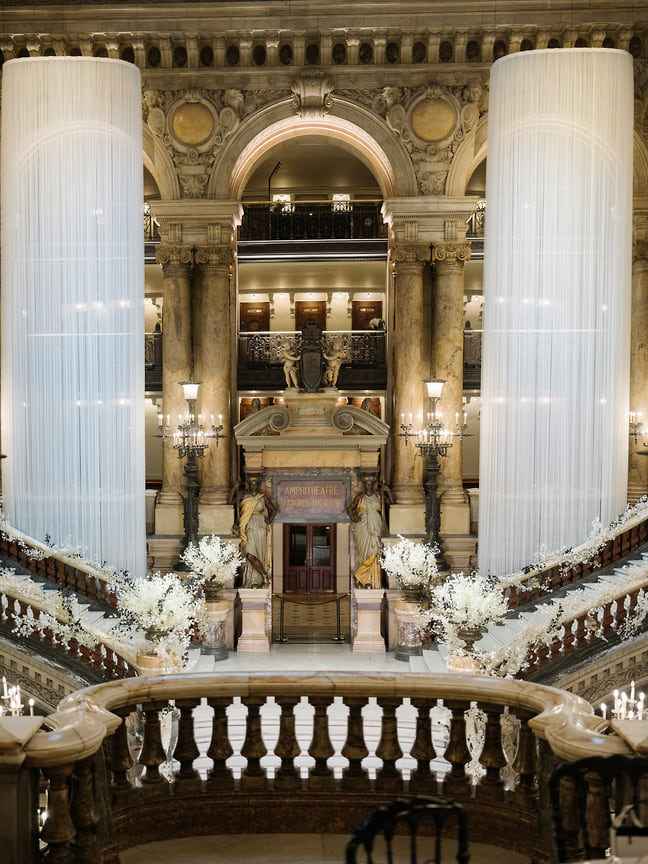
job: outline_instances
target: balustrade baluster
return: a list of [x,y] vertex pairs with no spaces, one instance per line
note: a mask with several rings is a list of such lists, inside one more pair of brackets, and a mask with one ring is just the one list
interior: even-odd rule
[[481,710],[485,712],[487,717],[484,735],[484,745],[479,761],[486,769],[486,774],[482,777],[477,794],[499,800],[503,798],[504,788],[500,776],[500,771],[506,764],[506,758],[503,750],[501,730],[501,714],[504,708],[494,705],[480,705]]
[[344,702],[349,708],[349,715],[347,727],[347,736],[341,754],[349,760],[349,764],[343,771],[343,779],[342,786],[347,789],[362,790],[370,788],[368,772],[362,766],[362,760],[367,757],[369,752],[364,739],[364,728],[362,714],[362,709],[368,702],[368,698],[358,697],[345,697]]
[[194,761],[201,755],[195,739],[193,710],[200,704],[200,699],[181,699],[174,702],[180,713],[178,728],[178,736],[172,757],[180,763],[180,768],[174,775],[175,780],[183,782],[197,779],[199,775],[193,766]]
[[520,722],[517,753],[513,762],[513,768],[519,775],[519,781],[516,793],[522,800],[528,804],[537,800],[537,788],[536,779],[538,771],[538,758],[536,737],[528,724],[529,718],[533,716],[530,712],[524,712],[518,708],[516,715]]
[[411,749],[411,756],[417,760],[417,766],[410,776],[409,788],[411,792],[425,792],[429,793],[436,790],[436,780],[431,771],[430,764],[435,755],[431,733],[431,722],[430,711],[437,701],[430,699],[414,698],[410,701],[417,710],[415,741]]
[[377,702],[382,710],[381,737],[375,752],[382,761],[382,767],[377,773],[375,786],[377,790],[401,791],[403,785],[401,775],[397,770],[395,763],[403,754],[398,741],[396,710],[401,704],[401,699],[378,697]]
[[301,782],[299,774],[294,761],[301,751],[295,733],[295,721],[294,708],[300,702],[299,698],[290,696],[276,696],[275,700],[281,709],[279,734],[277,744],[274,750],[276,756],[281,759],[281,764],[275,775],[274,784],[275,788],[288,791],[299,788]]
[[131,784],[128,778],[128,772],[134,765],[128,742],[127,719],[131,712],[131,707],[119,709],[113,709],[113,713],[122,718],[122,722],[113,735],[111,741],[111,759],[112,781],[111,787],[113,791],[119,792],[131,789]]
[[610,819],[609,806],[605,783],[601,775],[596,771],[588,771],[584,778],[587,785],[585,819],[591,857],[604,858],[610,841]]
[[160,765],[166,761],[166,755],[162,743],[159,711],[167,706],[168,702],[151,702],[143,705],[145,719],[142,749],[139,758],[139,763],[146,767],[146,771],[142,778],[142,783],[151,785],[163,782],[164,778],[160,773]]
[[579,798],[576,782],[573,777],[562,776],[559,783],[559,798],[554,818],[562,827],[556,838],[559,850],[562,846],[562,852],[568,856],[562,860],[574,861],[584,859],[584,848],[582,843]]
[[467,744],[465,711],[468,705],[464,702],[449,700],[444,700],[444,705],[452,711],[449,740],[445,753],[445,758],[451,763],[451,769],[445,776],[443,787],[443,793],[454,796],[460,794],[470,795],[470,779],[466,772],[466,765],[471,761],[471,755]]
[[70,799],[70,814],[76,830],[76,835],[72,844],[75,864],[99,864],[103,860],[101,850],[97,838],[97,826],[99,822],[99,817],[95,795],[95,761],[97,757],[93,755],[76,763],[72,779],[72,793]]
[[242,773],[240,784],[242,790],[263,789],[268,785],[265,773],[260,764],[260,760],[267,752],[261,733],[260,707],[265,704],[265,697],[242,697],[240,702],[248,708],[246,723],[246,734],[244,743],[241,749],[241,755],[247,759],[247,764]]
[[70,844],[76,833],[69,809],[69,798],[68,783],[74,767],[70,764],[43,768],[43,774],[49,782],[47,812],[47,817],[41,835],[41,840],[48,845],[47,854],[47,864],[72,864],[73,859]]
[[233,749],[230,742],[229,737],[226,709],[233,701],[231,697],[218,697],[216,698],[208,698],[208,705],[213,708],[212,731],[211,739],[207,754],[213,764],[208,774],[208,787],[216,786],[220,789],[228,790],[234,788],[234,780],[232,770],[226,766],[226,762],[233,754]]
[[314,697],[309,700],[314,707],[313,736],[308,752],[315,760],[315,764],[310,772],[308,782],[309,787],[313,789],[331,789],[336,786],[332,769],[328,766],[327,761],[335,752],[330,740],[328,724],[327,707],[333,703],[333,697],[322,696],[324,697]]

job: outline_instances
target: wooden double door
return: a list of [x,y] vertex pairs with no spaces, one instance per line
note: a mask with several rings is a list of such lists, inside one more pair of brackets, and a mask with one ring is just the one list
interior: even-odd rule
[[283,585],[285,593],[331,593],[336,591],[336,577],[335,564],[336,558],[335,541],[336,537],[335,524],[284,524],[284,562]]

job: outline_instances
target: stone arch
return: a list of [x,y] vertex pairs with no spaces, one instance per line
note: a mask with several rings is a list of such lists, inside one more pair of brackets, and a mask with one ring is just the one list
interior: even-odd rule
[[174,200],[180,198],[180,188],[176,170],[171,158],[147,126],[143,127],[143,162],[155,180],[162,200]]
[[211,178],[207,194],[208,198],[240,198],[246,183],[260,157],[278,143],[289,138],[314,134],[327,136],[332,144],[346,149],[362,161],[376,178],[384,198],[416,196],[417,192],[415,173],[409,155],[406,150],[378,117],[366,109],[343,100],[335,100],[330,113],[305,116],[296,115],[289,101],[277,103],[254,114],[229,138]]
[[648,148],[639,133],[635,130],[634,134],[633,153],[633,195],[648,195]]
[[477,166],[486,158],[487,150],[487,115],[483,115],[471,132],[458,148],[450,166],[446,182],[446,196],[464,196],[469,181]]

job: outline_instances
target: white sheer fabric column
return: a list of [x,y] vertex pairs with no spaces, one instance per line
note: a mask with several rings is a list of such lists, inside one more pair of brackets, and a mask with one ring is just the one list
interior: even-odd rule
[[2,409],[3,491],[6,513],[14,526],[36,539],[84,547],[88,558],[142,575],[146,569],[144,449],[143,192],[140,72],[136,67],[116,60],[84,58],[33,58],[11,61],[3,66],[2,97]]
[[627,480],[632,188],[633,74],[630,54],[612,49],[543,50],[511,55],[493,64],[490,86],[488,143],[480,475],[479,567],[484,572],[507,574],[530,562],[539,548],[554,551],[586,541],[596,517],[606,524],[625,507]]

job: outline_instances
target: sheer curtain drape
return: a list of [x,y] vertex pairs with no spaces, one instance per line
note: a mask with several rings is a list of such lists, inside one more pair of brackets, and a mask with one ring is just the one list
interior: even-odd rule
[[6,513],[14,526],[36,539],[84,547],[89,558],[143,575],[146,566],[145,535],[143,306],[144,288],[142,206],[143,196],[140,74],[138,68],[120,61],[77,57],[20,59],[4,64],[2,87],[2,413],[3,491]]
[[630,54],[612,49],[542,50],[509,56],[493,64],[490,86],[488,143],[480,468],[479,566],[482,571],[507,574],[530,562],[540,547],[552,551],[586,541],[596,517],[607,523],[625,507],[627,482],[632,188],[633,74]]

